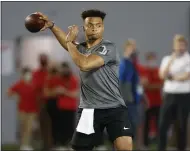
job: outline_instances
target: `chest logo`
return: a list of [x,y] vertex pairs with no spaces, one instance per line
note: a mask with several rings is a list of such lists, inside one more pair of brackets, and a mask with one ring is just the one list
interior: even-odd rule
[[100,47],[103,48],[99,53],[103,55],[106,55],[108,51],[104,45]]

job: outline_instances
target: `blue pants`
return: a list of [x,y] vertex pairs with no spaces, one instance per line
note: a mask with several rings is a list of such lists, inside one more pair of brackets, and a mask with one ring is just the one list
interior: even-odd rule
[[127,106],[128,110],[129,118],[133,127],[134,131],[134,136],[136,136],[137,126],[142,123],[144,113],[143,110],[143,104],[141,103],[137,103],[139,104],[130,104]]

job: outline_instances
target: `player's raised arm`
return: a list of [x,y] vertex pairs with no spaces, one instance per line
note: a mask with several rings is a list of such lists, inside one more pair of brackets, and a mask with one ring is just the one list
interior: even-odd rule
[[79,70],[85,71],[89,71],[95,68],[102,67],[100,66],[104,65],[104,61],[103,57],[96,55],[92,54],[88,56],[85,55],[79,52],[75,44],[72,43],[72,42],[77,35],[78,33],[78,27],[75,25],[69,27],[69,32],[66,37],[67,44],[68,50],[68,51],[76,65],[81,69]]
[[67,44],[68,48],[68,50],[72,58],[75,63],[80,69],[82,71],[89,71],[96,68],[100,67],[104,65],[104,59],[101,57],[97,55],[92,55],[94,54],[87,56],[86,56],[82,54],[78,51],[76,47],[72,42],[68,42]]
[[36,12],[42,16],[43,17],[39,18],[45,21],[45,25],[44,28],[41,29],[42,31],[49,28],[53,33],[59,42],[62,46],[64,48],[67,50],[66,37],[66,33],[52,22],[47,16],[39,12]]

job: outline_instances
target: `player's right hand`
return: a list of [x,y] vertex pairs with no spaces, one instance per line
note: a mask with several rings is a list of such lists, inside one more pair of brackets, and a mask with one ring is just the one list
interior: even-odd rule
[[47,16],[40,12],[36,12],[37,15],[38,13],[41,17],[39,18],[45,21],[45,26],[40,30],[43,31],[51,27],[52,27],[53,23],[51,20],[49,20],[48,16]]
[[69,42],[74,42],[76,39],[78,35],[79,31],[79,30],[78,26],[74,25],[68,27],[69,31],[66,37],[66,41]]

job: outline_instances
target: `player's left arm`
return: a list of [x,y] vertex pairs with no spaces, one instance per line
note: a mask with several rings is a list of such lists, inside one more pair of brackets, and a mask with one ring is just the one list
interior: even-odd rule
[[113,51],[109,51],[112,53],[106,53],[108,52],[107,48],[106,50],[104,45],[102,52],[97,52],[96,54],[92,54],[88,56],[86,56],[79,52],[75,44],[73,44],[73,37],[76,37],[78,33],[78,27],[76,26],[70,26],[69,28],[69,32],[66,37],[68,51],[70,54],[72,58],[75,63],[80,69],[80,70],[85,71],[89,71],[91,70],[102,66],[111,60],[116,56],[112,54],[116,53]]
[[104,61],[103,57],[100,56],[95,54],[92,54],[88,56],[86,56],[79,52],[76,46],[76,45],[71,42],[69,42],[67,43],[68,51],[70,54],[72,58],[75,63],[80,69],[80,70],[85,71],[89,71],[93,69],[98,68],[104,65]]

